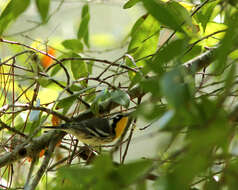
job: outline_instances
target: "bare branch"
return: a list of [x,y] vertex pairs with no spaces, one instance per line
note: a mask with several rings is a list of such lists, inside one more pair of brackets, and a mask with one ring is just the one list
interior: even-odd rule
[[2,38],[0,38],[0,42],[7,43],[7,44],[11,44],[25,47],[35,52],[37,52],[49,57],[62,67],[65,73],[67,80],[67,85],[71,84],[70,83],[70,76],[66,68],[61,61],[60,61],[53,56],[49,54],[47,53],[49,52],[45,52],[32,47],[25,44],[20,43],[18,42],[6,40]]
[[58,142],[59,141],[55,141],[55,139],[51,139],[50,144],[49,142],[49,147],[47,151],[47,154],[46,154],[44,159],[41,165],[41,166],[37,172],[36,175],[32,181],[30,185],[25,187],[26,190],[34,190],[38,184],[41,178],[47,169],[49,162],[54,151],[55,147]]
[[17,134],[25,138],[27,138],[27,136],[21,132],[17,130],[16,129],[9,126],[0,120],[0,126],[1,124],[0,131],[5,128],[6,129],[14,133],[15,134]]
[[32,141],[26,144],[26,143],[19,145],[11,152],[5,153],[3,153],[5,154],[0,156],[0,167],[10,164],[19,160],[26,157],[33,157],[39,154],[39,152],[49,146],[50,140],[58,142],[65,134],[64,132],[58,131],[50,131],[45,134],[37,138],[32,139]]
[[15,113],[29,110],[38,110],[46,112],[46,113],[54,115],[65,121],[69,121],[71,120],[67,117],[57,112],[47,108],[38,106],[35,106],[27,104],[17,104],[13,105],[6,105],[0,108],[0,113],[9,114],[13,113],[11,112],[5,112],[10,108],[14,106],[15,107],[23,108],[20,110],[15,111]]

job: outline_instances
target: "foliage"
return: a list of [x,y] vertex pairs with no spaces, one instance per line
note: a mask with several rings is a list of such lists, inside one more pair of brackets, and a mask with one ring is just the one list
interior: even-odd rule
[[[50,22],[55,13],[63,8],[64,1],[59,2],[58,8],[52,9],[53,1],[45,0],[8,0],[0,13],[0,47],[5,48],[8,54],[1,53],[0,66],[0,104],[1,154],[0,158],[1,178],[9,183],[4,184],[1,180],[0,188],[19,187],[44,189],[45,185],[50,189],[110,189],[209,190],[237,189],[238,183],[236,177],[238,172],[237,155],[237,131],[238,111],[236,103],[237,91],[237,69],[238,5],[236,1],[202,0],[196,5],[193,1],[129,0],[120,9],[143,8],[143,13],[134,23],[122,49],[124,53],[120,54],[121,49],[116,49],[119,58],[114,61],[97,57],[91,45],[90,24],[93,15],[90,3],[82,6],[80,18],[77,18],[77,27],[74,37],[59,40],[60,44],[50,44],[34,39],[34,44],[19,40],[18,34],[23,36],[32,30],[38,30]],[[61,122],[80,121],[95,117],[108,117],[119,113],[130,113],[131,125],[124,135],[113,146],[90,147],[79,144],[71,135],[64,139],[65,133],[51,132],[44,133],[41,126],[48,125],[57,125]],[[156,147],[157,153],[153,158],[147,157],[143,159],[135,155],[135,161],[128,162],[127,157],[136,127],[141,129],[139,133],[144,134],[151,128],[153,134],[167,134],[171,137],[159,139],[155,147],[160,143],[167,146],[162,150]],[[40,20],[32,29],[11,36],[11,28],[21,18],[25,20],[24,15],[31,5],[35,6]],[[17,178],[15,176],[16,168],[27,168],[27,174]],[[31,160],[29,168],[18,161],[27,157]],[[149,124],[144,127],[137,121],[142,119]],[[147,147],[140,150],[147,153]],[[42,149],[45,154],[42,160]],[[46,179],[45,174],[50,174]]]

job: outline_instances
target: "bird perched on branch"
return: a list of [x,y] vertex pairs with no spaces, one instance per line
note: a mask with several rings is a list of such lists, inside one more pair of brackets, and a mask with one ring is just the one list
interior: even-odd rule
[[119,114],[121,115],[116,115],[115,117],[109,118],[93,118],[86,120],[81,121],[79,122],[77,121],[67,122],[58,126],[45,126],[42,128],[61,130],[73,135],[80,141],[86,144],[93,145],[100,145],[109,143],[113,141],[117,138],[121,136],[126,128],[128,123],[128,115],[123,115]]

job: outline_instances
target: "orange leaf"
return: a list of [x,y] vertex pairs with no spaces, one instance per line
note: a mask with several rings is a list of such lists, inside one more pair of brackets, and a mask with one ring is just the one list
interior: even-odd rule
[[44,156],[45,152],[45,149],[42,149],[39,154],[39,158],[40,157]]
[[53,114],[51,121],[53,126],[57,126],[60,125],[61,121],[61,119],[54,115]]
[[26,159],[28,162],[32,162],[32,158],[31,157],[27,157]]
[[53,63],[53,59],[49,56],[47,56],[49,55],[54,56],[55,56],[55,50],[53,48],[49,48],[47,52],[48,55],[43,56],[41,60],[41,63],[44,68],[46,68],[52,64]]

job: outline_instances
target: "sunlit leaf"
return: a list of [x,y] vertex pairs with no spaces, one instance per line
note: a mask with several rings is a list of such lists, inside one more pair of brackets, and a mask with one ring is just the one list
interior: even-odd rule
[[[136,51],[130,54],[135,60],[142,58],[155,52],[155,51],[157,47],[160,28],[160,27],[159,23],[151,16],[149,15],[145,17],[147,18],[142,17],[136,22],[132,30],[131,35],[132,36],[128,49],[128,51],[137,48]],[[143,65],[143,61],[141,61],[136,63],[137,66]],[[133,66],[131,62],[130,64],[132,66]],[[128,62],[129,64],[129,59]]]
[[19,16],[27,9],[30,4],[30,0],[18,1],[20,0],[11,0],[6,7],[2,12],[0,16],[0,35],[2,34],[9,24]]
[[75,52],[81,52],[83,49],[83,45],[81,41],[82,40],[76,39],[67,39],[69,40],[64,40],[62,43],[62,45],[66,48]]
[[228,28],[224,37],[221,41],[221,44],[216,52],[216,56],[217,60],[215,67],[215,72],[220,72],[225,68],[226,64],[225,64],[229,54],[231,53],[234,48],[237,44],[236,39],[238,36],[237,32],[236,32],[238,25],[238,21],[237,23],[238,17],[238,13],[234,13],[234,14],[230,16],[230,19],[228,24]]
[[80,24],[77,34],[78,39],[79,39],[83,38],[86,45],[89,46],[88,36],[89,28],[88,29],[90,17],[89,8],[88,4],[85,4],[82,9],[81,21]]
[[180,15],[175,15],[173,10],[172,10],[163,2],[159,0],[143,0],[144,5],[145,7],[151,15],[155,17],[160,23],[171,28],[172,29],[181,31],[181,25],[183,21],[184,21]]
[[215,1],[213,2],[212,2],[205,4],[201,10],[199,11],[198,12],[195,16],[195,17],[198,21],[199,22],[202,24],[203,31],[207,30],[206,29],[207,24],[209,21],[213,21],[211,19],[211,17],[216,5],[217,5],[217,3],[219,2]]
[[[71,60],[71,70],[75,79],[78,79],[82,77],[87,77],[88,75],[88,70],[87,65],[84,61],[79,59],[80,60]],[[80,56],[75,54],[73,54],[73,57],[77,57],[80,58]]]
[[[128,52],[132,52],[131,53],[127,55],[126,64],[132,67],[144,66],[146,62],[150,57],[149,56],[155,52],[157,48],[160,29],[160,26],[156,19],[150,15],[145,15],[147,16],[143,16],[137,20],[132,29],[131,34],[131,40],[128,47]],[[134,72],[129,72],[129,75],[131,79],[133,84],[134,84],[140,81],[143,73],[139,73],[135,74]]]

